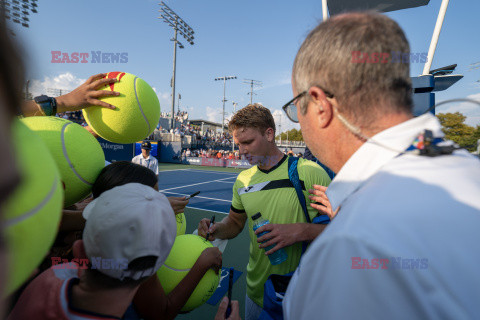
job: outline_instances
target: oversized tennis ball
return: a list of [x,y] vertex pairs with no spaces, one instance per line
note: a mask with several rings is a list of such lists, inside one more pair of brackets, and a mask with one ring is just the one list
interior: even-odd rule
[[3,221],[3,228],[8,250],[8,272],[6,289],[3,294],[7,296],[20,287],[32,274],[39,265],[52,246],[57,233],[61,217],[63,202],[63,190],[58,169],[52,156],[42,140],[17,119],[12,126],[12,134],[17,162],[21,177],[21,182],[14,192],[8,199],[2,210],[4,214]]
[[[157,275],[162,286],[166,294],[170,293],[187,274],[205,249],[213,246],[211,243],[196,235],[188,234],[176,237],[174,244],[163,266],[157,271]],[[215,273],[211,268],[205,274],[198,284],[188,300],[181,310],[184,311],[189,311],[205,303],[215,291],[218,286],[220,275]]]
[[56,117],[30,117],[20,120],[25,124],[33,131],[36,132],[45,143],[50,151],[59,169],[61,177],[65,190],[65,208],[83,199],[91,193],[92,186],[101,170],[105,165],[105,157],[102,149],[99,143],[92,134],[80,125],[64,119]]
[[139,140],[143,140],[153,132],[160,119],[160,104],[157,96],[153,89],[143,80],[135,75],[123,72],[109,72],[107,78],[116,78],[118,82],[106,86],[99,89],[119,92],[120,96],[112,96],[101,99],[117,108],[114,110],[96,106],[87,108],[83,110],[84,117],[89,126],[100,136],[106,140],[116,143],[133,143]]
[[182,235],[184,235],[186,230],[186,218],[183,212],[175,215],[177,227],[177,236]]

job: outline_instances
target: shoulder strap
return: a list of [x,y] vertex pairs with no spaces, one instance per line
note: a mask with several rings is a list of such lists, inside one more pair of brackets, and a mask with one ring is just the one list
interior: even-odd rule
[[288,160],[288,171],[289,179],[293,185],[296,191],[297,195],[303,210],[307,223],[311,223],[311,220],[307,210],[305,197],[302,191],[302,188],[300,182],[297,166],[299,158],[295,157],[289,157]]
[[[299,158],[295,157],[288,157],[288,171],[289,179],[293,185],[297,194],[297,196],[302,207],[307,223],[312,223],[306,207],[306,200],[304,195],[302,189],[300,182],[297,166]],[[306,252],[307,247],[307,243],[304,241],[302,244],[302,255]]]

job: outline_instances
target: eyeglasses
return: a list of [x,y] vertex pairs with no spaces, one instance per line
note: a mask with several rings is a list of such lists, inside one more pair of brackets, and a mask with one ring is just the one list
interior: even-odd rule
[[[295,103],[297,99],[303,97],[306,93],[307,95],[308,91],[303,91],[303,92],[299,94],[296,96],[282,107],[283,110],[291,121],[297,123],[299,122],[297,112],[297,107]],[[329,92],[330,91],[325,90],[319,86],[315,86],[323,90],[327,98],[332,98],[335,96]]]

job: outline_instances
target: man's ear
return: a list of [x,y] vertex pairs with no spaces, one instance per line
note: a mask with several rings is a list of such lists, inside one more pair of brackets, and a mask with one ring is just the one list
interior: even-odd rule
[[269,142],[273,142],[275,139],[275,132],[273,128],[268,128],[265,132],[266,138],[267,136],[267,141]]
[[83,240],[76,240],[74,243],[72,248],[73,254],[74,257],[80,259],[87,259],[87,257],[85,249]]
[[313,116],[316,117],[318,125],[322,128],[328,126],[331,122],[333,118],[334,113],[333,106],[330,100],[326,96],[324,92],[320,88],[316,87],[311,87],[308,93],[310,96],[310,101],[308,107],[312,109]]

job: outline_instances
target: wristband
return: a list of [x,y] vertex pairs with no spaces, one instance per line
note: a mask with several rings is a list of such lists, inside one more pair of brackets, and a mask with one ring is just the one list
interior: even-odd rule
[[328,215],[322,215],[315,217],[312,221],[312,223],[317,224],[326,224],[330,223],[330,217],[329,219]]
[[57,112],[57,106],[56,99],[52,97],[49,97],[45,95],[41,95],[34,98],[35,103],[37,103],[40,107],[43,112],[46,116],[55,116]]

